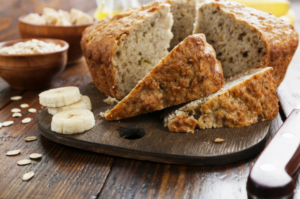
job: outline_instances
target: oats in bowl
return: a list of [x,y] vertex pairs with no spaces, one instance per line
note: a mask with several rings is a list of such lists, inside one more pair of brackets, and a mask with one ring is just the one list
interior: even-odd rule
[[56,44],[52,42],[45,42],[40,40],[34,39],[31,40],[23,42],[20,42],[16,43],[11,46],[4,47],[0,49],[0,53],[3,54],[25,54],[44,53],[53,52],[61,50],[63,48],[58,44]]

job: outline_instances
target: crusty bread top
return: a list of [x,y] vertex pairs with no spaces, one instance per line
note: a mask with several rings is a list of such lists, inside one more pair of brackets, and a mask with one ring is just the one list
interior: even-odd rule
[[114,75],[116,72],[113,66],[113,58],[118,42],[121,38],[126,36],[137,24],[143,23],[146,19],[151,17],[155,11],[159,11],[166,7],[170,7],[170,5],[166,3],[160,2],[154,2],[141,7],[140,9],[134,8],[126,11],[112,17],[108,17],[104,19],[93,25],[86,28],[83,34],[81,42],[81,48],[90,68],[90,63],[94,65],[101,65],[105,67],[107,82],[109,91],[106,91],[105,94],[109,94],[119,99],[121,98],[120,94],[118,93],[116,80]]
[[204,34],[196,34],[188,37],[171,51],[166,57],[162,59],[158,65],[143,79],[139,83],[133,90],[106,115],[106,120],[117,120],[159,110],[171,106],[191,101],[214,93],[221,89],[224,83],[223,72],[220,62],[216,58],[215,50],[206,41]]
[[299,37],[293,26],[287,22],[277,17],[270,13],[268,13],[251,8],[245,6],[240,3],[222,0],[216,0],[213,2],[209,2],[214,6],[216,6],[227,12],[239,22],[247,24],[251,26],[252,30],[260,33],[265,41],[267,45],[267,57],[265,61],[261,67],[274,67],[273,77],[276,81],[278,87],[284,78],[289,64],[298,46]]
[[164,119],[165,125],[169,127],[169,130],[177,132],[191,132],[195,127],[195,121],[199,122],[197,126],[203,129],[213,127],[218,128],[226,126],[231,127],[239,127],[248,126],[257,122],[274,119],[277,115],[279,110],[278,101],[276,94],[276,85],[275,81],[272,77],[272,72],[273,68],[267,67],[268,68],[251,69],[246,71],[227,80],[222,89],[215,93],[207,97],[201,98],[187,104],[182,107],[167,114]]

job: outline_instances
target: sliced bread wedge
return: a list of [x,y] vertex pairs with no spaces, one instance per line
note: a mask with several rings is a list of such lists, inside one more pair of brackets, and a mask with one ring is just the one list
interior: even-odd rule
[[276,94],[276,82],[272,76],[272,67],[266,67],[268,68],[251,69],[231,78],[227,80],[222,89],[215,93],[206,97],[194,101],[189,103],[165,116],[164,121],[165,126],[169,128],[170,131],[177,132],[192,132],[197,127],[203,129],[210,128],[233,127],[241,127],[248,126],[257,122],[274,119],[277,115],[279,110],[278,101]]
[[196,34],[188,37],[171,51],[168,55],[159,62],[145,78],[141,80],[135,88],[121,101],[111,110],[106,115],[106,120],[118,120],[163,109],[167,107],[191,101],[211,94],[216,92],[222,88],[224,81],[221,64],[216,58],[215,52],[211,45],[207,44],[204,34]]
[[112,17],[108,17],[85,29],[81,42],[81,47],[94,83],[97,88],[102,92],[117,99],[123,99],[137,84],[141,80],[155,67],[162,58],[168,54],[168,49],[170,45],[170,41],[173,36],[171,29],[173,22],[173,17],[170,11],[170,5],[162,2],[154,2],[137,9],[132,9],[121,13]]

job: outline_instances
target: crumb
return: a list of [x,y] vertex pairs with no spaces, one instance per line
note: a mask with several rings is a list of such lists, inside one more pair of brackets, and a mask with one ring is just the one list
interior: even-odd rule
[[210,143],[211,142],[207,142],[208,146]]
[[110,96],[107,97],[107,98],[102,101],[110,105],[113,105],[114,103],[118,103],[120,102],[116,99]]
[[109,111],[109,108],[108,110],[104,112],[100,112],[99,115],[104,118],[105,118]]
[[191,131],[192,134],[194,134],[194,131]]
[[213,141],[216,143],[222,143],[224,140],[225,139],[217,138]]

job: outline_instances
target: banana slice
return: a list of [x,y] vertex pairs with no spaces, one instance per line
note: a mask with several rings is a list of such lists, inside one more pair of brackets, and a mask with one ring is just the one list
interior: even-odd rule
[[56,114],[63,111],[69,110],[80,109],[84,109],[91,110],[92,108],[91,102],[88,96],[82,96],[82,98],[81,100],[70,105],[68,105],[63,107],[53,108],[49,107],[48,110],[49,114],[55,115]]
[[51,130],[58,133],[63,134],[71,134],[82,133],[89,130],[94,127],[95,123],[95,120],[94,115],[91,111],[83,109],[76,109],[74,110],[69,110],[58,113],[53,116],[51,126]]
[[76,87],[60,87],[62,88],[51,89],[47,91],[45,91],[39,94],[39,100],[41,105],[49,107],[60,107],[69,105],[79,101],[80,99],[81,101],[81,95],[79,89]]

